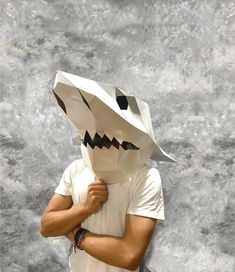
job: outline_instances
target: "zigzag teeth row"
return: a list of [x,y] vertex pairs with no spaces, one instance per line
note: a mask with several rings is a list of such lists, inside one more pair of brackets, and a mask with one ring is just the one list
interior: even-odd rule
[[109,138],[105,133],[103,136],[101,136],[97,133],[95,133],[95,135],[92,140],[92,138],[87,130],[86,131],[84,137],[85,138],[81,140],[86,147],[88,143],[89,145],[93,150],[95,147],[96,146],[100,148],[100,149],[104,147],[105,147],[109,149],[112,145],[113,146],[118,149],[121,147],[125,150],[137,150],[140,149],[131,143],[124,141],[123,141],[120,143],[114,136],[111,141],[110,136],[109,134]]

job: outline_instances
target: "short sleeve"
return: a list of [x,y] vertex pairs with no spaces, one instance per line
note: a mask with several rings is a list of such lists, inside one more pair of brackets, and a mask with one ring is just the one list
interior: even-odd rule
[[74,173],[76,170],[77,160],[75,160],[69,165],[67,167],[64,171],[61,178],[59,183],[54,192],[63,195],[72,195],[72,182]]
[[161,178],[159,172],[156,168],[151,168],[146,166],[136,177],[137,178],[133,181],[132,196],[127,212],[128,214],[132,214],[137,215],[153,218],[163,220],[165,220],[164,207],[164,201],[162,185]]

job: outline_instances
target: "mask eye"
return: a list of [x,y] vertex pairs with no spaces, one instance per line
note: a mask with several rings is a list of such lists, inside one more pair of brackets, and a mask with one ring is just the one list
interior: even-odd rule
[[116,100],[118,104],[120,109],[123,110],[127,110],[128,106],[128,102],[126,96],[117,96]]

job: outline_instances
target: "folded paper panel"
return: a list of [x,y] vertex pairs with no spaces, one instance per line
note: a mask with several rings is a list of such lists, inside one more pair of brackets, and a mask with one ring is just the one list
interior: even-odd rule
[[121,112],[118,106],[110,95],[108,95],[106,91],[95,81],[84,78],[67,73],[63,72],[61,72],[65,78],[69,81],[71,85],[75,87],[81,89],[79,90],[90,94],[91,94],[95,96],[105,103],[111,107],[113,111],[120,115],[122,113]]
[[55,89],[58,83],[64,84],[65,85],[69,87],[70,85],[70,87],[74,87],[74,85],[68,80],[64,77],[63,72],[62,72],[58,70],[56,74],[55,80],[54,83],[54,89]]
[[141,111],[141,116],[140,116],[146,128],[147,132],[147,134],[151,137],[153,141],[155,141],[154,138],[154,134],[151,120],[150,113],[148,108],[146,108]]
[[111,108],[107,107],[107,105],[100,101],[94,99],[90,104],[90,106],[91,110],[97,121],[97,123],[102,124],[102,126],[103,130],[107,130],[112,131],[112,133],[115,137],[128,140],[129,141],[136,141],[132,139],[138,138],[142,135],[142,131],[133,126],[129,123],[123,118],[116,114]]
[[72,138],[72,142],[74,145],[78,145],[81,144],[81,140],[80,136],[76,136]]
[[131,119],[131,123],[132,125],[140,130],[145,133],[149,133],[148,132],[140,115],[136,114],[134,114],[130,111],[124,111],[123,113],[125,117],[126,121],[127,120]]
[[129,110],[135,115],[141,115],[141,114],[140,110],[136,101],[136,98],[132,96],[127,96],[128,104],[129,106]]
[[110,97],[114,100],[116,99],[116,87],[110,84],[105,84],[101,82],[97,82],[98,85],[107,92],[107,95],[108,93]]
[[126,92],[119,87],[115,86],[116,93],[116,97],[119,96],[126,96],[127,95]]

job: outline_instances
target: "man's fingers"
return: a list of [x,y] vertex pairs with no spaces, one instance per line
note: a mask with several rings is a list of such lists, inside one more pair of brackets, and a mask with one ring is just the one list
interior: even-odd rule
[[106,185],[106,184],[103,180],[99,179],[95,179],[91,184],[95,184],[99,185],[102,184]]
[[108,195],[108,191],[100,190],[102,191],[95,190],[90,192],[89,192],[91,196],[104,196]]
[[97,202],[95,201],[100,202],[106,202],[107,200],[107,196],[92,196],[93,201],[94,201]]
[[94,185],[90,184],[88,187],[88,192],[97,191],[108,191],[108,189],[106,185]]
[[107,202],[108,198],[107,196],[105,199],[104,197],[103,204]]
[[109,193],[108,191],[108,187],[103,180],[101,180],[95,179],[93,182],[88,185],[87,199],[86,201],[91,208],[93,212],[96,212],[102,208],[104,203],[107,202]]
[[90,189],[99,190],[107,190],[107,186],[105,185],[99,185],[89,184],[88,186],[88,190],[90,187]]

